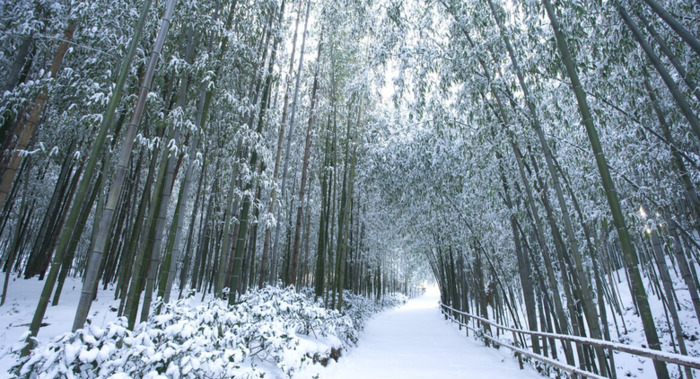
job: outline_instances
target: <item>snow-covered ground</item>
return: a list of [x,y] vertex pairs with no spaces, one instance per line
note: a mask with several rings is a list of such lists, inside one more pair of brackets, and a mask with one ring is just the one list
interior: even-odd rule
[[[517,361],[508,350],[487,348],[479,341],[465,337],[455,324],[444,320],[438,309],[439,292],[432,287],[426,294],[398,308],[378,314],[367,323],[357,346],[343,351],[339,362],[331,360],[326,368],[316,364],[294,374],[294,378],[382,378],[387,377],[416,378],[435,377],[542,378],[532,369],[519,370]],[[12,377],[6,372],[15,362],[16,356],[8,353],[12,348],[16,349],[21,346],[22,337],[27,331],[43,285],[43,281],[12,278],[6,302],[0,309],[0,379]],[[82,283],[69,277],[59,306],[49,306],[44,321],[46,325],[39,332],[38,339],[42,345],[57,336],[70,331]],[[638,346],[645,346],[641,325],[633,310],[624,275],[620,275],[619,287],[624,319],[616,315],[617,329],[613,320],[609,320],[613,341]],[[687,336],[686,341],[691,356],[698,356],[700,331],[687,292],[681,280],[672,272],[681,307],[680,315]],[[624,353],[615,353],[615,361],[619,377],[651,378],[655,376],[651,360]],[[100,288],[97,301],[93,304],[90,317],[94,326],[103,327],[116,319],[118,303],[111,288],[105,291]],[[660,300],[650,292],[649,298],[666,351],[673,351],[669,348],[670,334]],[[674,365],[668,365],[673,377],[678,377],[680,369]]]
[[[13,276],[9,283],[6,302],[0,309],[0,378],[7,378],[12,377],[7,372],[14,363],[16,356],[8,353],[13,348],[21,348],[22,336],[27,333],[41,293],[44,283],[35,278],[26,280]],[[42,344],[63,333],[70,332],[78,303],[82,283],[77,279],[69,277],[66,281],[58,306],[49,305],[44,320],[45,325],[41,328],[37,337]],[[110,289],[103,291],[101,286],[97,300],[91,307],[90,318],[96,326],[103,327],[116,319],[119,301],[114,299],[114,291]]]
[[[317,375],[321,378],[384,378],[388,377],[415,378],[439,377],[444,378],[462,378],[466,376],[477,378],[542,378],[531,369],[519,370],[517,362],[509,352],[485,348],[482,343],[466,337],[454,325],[444,320],[438,309],[439,292],[434,288],[423,295],[398,308],[381,313],[368,322],[357,346],[344,354],[337,363],[331,360],[326,368],[317,364],[295,374],[295,378],[311,378]],[[21,347],[21,337],[28,329],[43,283],[35,279],[27,280],[17,279],[11,281],[6,303],[0,310],[0,378],[9,378],[7,371],[15,362],[15,355],[8,354],[11,348]],[[42,344],[59,335],[70,331],[79,294],[80,282],[69,278],[60,305],[47,309],[45,325],[40,331],[38,338]],[[117,301],[113,300],[113,290],[99,291],[98,301],[92,306],[91,317],[96,326],[103,327],[116,318]]]
[[[624,270],[622,269],[612,274],[612,281],[617,284],[622,312],[622,316],[618,315],[611,304],[607,304],[610,333],[612,341],[638,347],[648,347],[641,321],[634,308],[633,301],[626,278]],[[688,351],[688,355],[692,357],[700,357],[700,325],[696,317],[688,289],[683,280],[673,268],[673,262],[667,256],[667,264],[670,269],[670,275],[680,308],[678,312],[685,336],[684,340]],[[671,353],[681,353],[672,349],[672,339],[675,339],[675,334],[669,324],[670,320],[665,312],[663,303],[657,292],[651,290],[653,287],[648,277],[643,277],[651,310],[654,317],[663,351]],[[656,378],[652,360],[627,353],[615,352],[614,357],[618,377],[649,378]],[[683,369],[679,365],[666,364],[671,378],[679,378]],[[698,370],[692,369],[695,378],[700,377]]]
[[411,300],[401,307],[381,313],[368,322],[365,330],[361,335],[358,346],[337,362],[319,372],[321,378],[452,378],[542,378],[532,368],[519,369],[518,362],[509,351],[486,348],[482,343],[467,337],[457,329],[456,325],[445,320],[438,308],[439,293],[436,288],[432,288],[422,296]]

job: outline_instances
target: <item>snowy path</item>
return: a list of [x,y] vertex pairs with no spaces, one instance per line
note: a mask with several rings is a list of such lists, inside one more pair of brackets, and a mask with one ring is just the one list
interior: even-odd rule
[[520,370],[517,361],[508,350],[498,350],[487,348],[481,343],[465,337],[464,332],[460,332],[455,325],[445,321],[438,308],[439,293],[433,290],[420,297],[413,299],[402,307],[382,313],[370,320],[360,338],[359,345],[326,371],[321,377],[336,378],[472,378],[543,378],[531,369]]

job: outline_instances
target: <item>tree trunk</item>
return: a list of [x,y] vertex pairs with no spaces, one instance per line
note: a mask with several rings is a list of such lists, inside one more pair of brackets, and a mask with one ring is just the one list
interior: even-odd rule
[[54,189],[50,202],[44,214],[38,235],[35,240],[25,268],[24,278],[28,279],[36,275],[41,275],[43,280],[43,274],[40,267],[46,256],[44,255],[52,253],[45,249],[47,242],[51,237],[49,232],[59,216],[61,202],[65,200],[66,191],[69,185],[69,181],[74,164],[71,153],[75,145],[73,141],[64,158]]
[[[180,278],[180,285],[178,298],[182,298],[184,289],[186,286],[187,276],[190,272],[190,264],[192,260],[191,254],[192,250],[192,244],[195,228],[196,216],[199,211],[200,204],[203,202],[203,180],[205,175],[207,164],[206,160],[202,163],[202,167],[197,188],[197,192],[195,196],[195,202],[193,207],[189,225],[188,236],[184,248],[185,255],[183,261]],[[193,270],[191,273],[191,280],[195,282],[195,274]],[[182,254],[182,250],[176,245],[175,247],[179,249],[177,253],[178,256]],[[173,278],[169,278],[169,285],[172,285]]]
[[307,178],[308,167],[312,140],[314,110],[316,102],[316,98],[318,87],[318,75],[320,68],[322,48],[323,32],[322,28],[318,44],[317,59],[317,65],[312,88],[309,110],[309,116],[306,135],[304,153],[302,164],[301,181],[299,188],[298,204],[294,238],[291,261],[290,274],[287,284],[292,285],[296,283],[298,263],[298,258],[300,246],[301,229],[303,216],[303,209]]
[[92,289],[97,278],[97,271],[101,263],[106,240],[110,232],[112,219],[123,184],[133,144],[141,121],[152,82],[173,13],[176,0],[169,0],[161,25],[141,87],[135,109],[128,127],[125,139],[120,151],[119,160],[109,194],[103,215],[99,222],[99,232],[96,245],[91,253],[90,264],[88,268],[73,326],[73,331],[82,328],[87,317],[93,296]]
[[[22,158],[20,152],[26,149],[38,125],[40,117],[47,102],[49,97],[48,88],[43,88],[34,103],[28,111],[28,119],[23,115],[18,116],[14,130],[17,140],[13,150],[9,152],[9,156],[0,156],[0,206],[4,206],[10,191]],[[70,20],[66,28],[62,37],[62,41],[58,46],[49,70],[50,78],[55,79],[65,56],[68,51],[72,38],[77,26],[77,20]]]
[[[569,50],[568,44],[560,29],[557,17],[549,0],[543,0],[544,5],[552,26],[562,62],[571,81],[571,85],[576,97],[583,122],[587,132],[600,174],[622,249],[626,259],[628,272],[630,277],[633,295],[638,305],[648,345],[653,349],[660,350],[660,343],[638,266],[638,260],[627,229],[626,222],[622,213],[615,186],[610,175],[606,158],[602,149],[596,128],[593,123],[593,119],[587,103],[586,95],[582,88],[577,69]],[[669,377],[665,363],[658,361],[654,361],[656,373],[660,379],[665,379]]]
[[[276,184],[278,180],[282,148],[283,147],[289,99],[290,78],[293,74],[294,61],[298,31],[301,13],[302,2],[299,1],[295,26],[292,42],[292,49],[290,55],[290,62],[287,77],[283,103],[282,116],[279,129],[272,180]],[[261,269],[258,287],[262,288],[267,275],[267,264],[271,241],[271,225],[266,225],[261,262]],[[277,197],[276,187],[273,187],[271,194],[267,211],[269,215],[274,215],[275,205]],[[277,229],[279,229],[279,222],[277,222]]]
[[[660,239],[656,230],[652,230],[648,233],[651,240],[652,248],[665,295],[666,300],[666,306],[670,312],[674,330],[680,353],[687,356],[688,352],[684,340],[684,335],[678,312],[678,308],[674,300],[675,296],[675,292],[666,261],[666,259]],[[685,365],[684,370],[686,377],[692,379],[693,377],[692,370]]]
[[33,211],[27,209],[28,205],[26,198],[29,192],[25,190],[23,193],[23,197],[22,206],[20,212],[20,218],[17,224],[9,251],[9,255],[7,259],[6,269],[2,293],[0,300],[0,306],[4,305],[6,298],[9,279],[13,270],[12,268],[13,264],[17,257],[20,249],[19,245],[25,234],[28,229],[29,222],[31,221]]
[[81,205],[80,214],[76,224],[78,228],[75,231],[68,246],[66,254],[61,265],[57,283],[52,302],[52,306],[58,305],[63,286],[66,278],[73,264],[73,261],[79,240],[86,223],[98,194],[102,191],[102,182],[103,174],[100,172],[94,184],[87,202],[85,202]]
[[[348,248],[348,241],[350,214],[353,202],[353,188],[357,155],[357,150],[354,137],[351,137],[351,121],[348,120],[345,151],[345,165],[341,203],[340,210],[338,214],[338,233],[336,265],[336,272],[334,294],[333,300],[335,301],[335,292],[337,292],[337,306],[332,306],[341,312],[343,304],[343,293],[345,282],[346,257]],[[362,119],[362,102],[360,98],[358,109],[357,121],[358,127]],[[350,151],[352,145],[352,156],[350,156]]]
[[697,139],[696,146],[700,141],[700,122],[682,93],[671,76],[663,65],[657,54],[653,50],[642,34],[641,31],[631,18],[625,9],[620,5],[619,1],[616,1],[616,6],[620,15],[632,33],[649,60],[662,78],[667,87],[671,93],[678,107],[681,111],[690,125],[692,131]]
[[[73,204],[83,205],[94,173],[97,162],[104,149],[104,144],[111,127],[116,109],[120,101],[123,88],[130,69],[130,63],[136,51],[152,0],[145,0],[141,8],[139,20],[136,26],[134,34],[128,46],[127,54],[122,61],[120,71],[113,94],[110,98],[105,114],[102,119],[99,131],[92,148],[80,183]],[[30,326],[30,336],[36,336],[41,325],[63,258],[66,248],[69,244],[80,213],[80,206],[74,206],[71,210],[60,236],[52,264],[44,286]],[[27,357],[33,346],[28,338],[27,344],[20,354]]]
[[327,133],[326,138],[324,163],[321,169],[321,205],[317,249],[315,275],[314,285],[315,291],[315,300],[323,296],[325,289],[325,266],[326,262],[325,258],[327,253],[328,225],[328,216],[330,205],[328,178],[331,175],[328,169],[329,161],[330,139]]
[[[529,111],[531,124],[535,130],[544,153],[545,159],[561,212],[565,229],[574,263],[575,273],[583,288],[583,308],[589,329],[592,337],[598,339],[602,338],[599,322],[599,318],[591,296],[592,290],[588,274],[584,269],[579,247],[572,224],[568,206],[564,198],[562,188],[553,162],[554,158],[541,126],[539,114],[529,91],[529,87],[526,83],[517,57],[504,28],[500,13],[503,9],[497,9],[492,0],[487,0],[493,17],[495,19],[501,33],[501,37],[505,44],[514,70],[521,88]],[[607,366],[604,354],[602,349],[598,348],[596,350],[601,368],[601,374],[606,375]]]
[[642,23],[657,43],[662,52],[664,53],[676,70],[678,74],[686,84],[690,92],[694,94],[697,100],[700,101],[700,90],[697,84],[684,68],[681,63],[658,33],[651,23],[644,17],[642,13],[635,11],[635,15],[642,21]]
[[693,49],[698,57],[700,57],[700,41],[686,28],[667,11],[655,0],[644,0],[663,21],[673,29],[681,39]]
[[[282,199],[286,198],[286,190],[287,176],[289,163],[291,143],[295,124],[296,107],[297,107],[301,76],[303,66],[303,62],[310,11],[311,1],[308,0],[300,50],[299,64],[297,72],[293,99],[289,124],[289,132],[287,137],[284,166],[282,172],[281,197]],[[279,255],[279,245],[280,229],[279,224],[275,231],[273,250],[275,257],[273,260],[274,265]],[[272,272],[276,272],[275,268]]]
[[[166,226],[166,218],[172,192],[177,174],[179,155],[171,151],[170,152],[169,143],[179,144],[180,134],[179,128],[174,130],[172,139],[166,143],[164,157],[167,162],[165,185],[161,194],[161,209],[157,224],[156,243],[152,253],[160,258],[160,246],[162,242]],[[165,296],[165,290],[171,270],[172,254],[173,249],[169,240],[167,245],[161,270],[161,274],[158,293],[157,297],[162,298]],[[187,90],[189,86],[189,74],[184,74],[181,80],[176,102],[176,112],[181,112],[184,117],[187,97]],[[194,58],[195,42],[194,34],[192,29],[188,29],[187,34],[188,42],[185,51],[185,61],[188,65],[192,64]],[[147,292],[150,287],[151,293],[155,288],[155,282],[157,274],[157,266],[152,266],[147,287]],[[176,211],[172,223],[175,228],[177,224],[182,197],[183,196],[179,196]],[[175,231],[170,234],[174,237]],[[167,293],[168,299],[171,293]],[[182,195],[182,188],[179,195]]]

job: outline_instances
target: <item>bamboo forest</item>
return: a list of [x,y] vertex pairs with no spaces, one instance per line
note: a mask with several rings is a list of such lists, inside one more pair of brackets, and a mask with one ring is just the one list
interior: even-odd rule
[[5,0],[0,2],[0,317],[0,377],[45,378],[700,378],[700,0]]

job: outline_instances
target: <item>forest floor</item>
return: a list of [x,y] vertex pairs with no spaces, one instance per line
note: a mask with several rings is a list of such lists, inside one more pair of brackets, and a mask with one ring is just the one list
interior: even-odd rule
[[455,324],[445,320],[438,309],[439,293],[437,288],[431,288],[422,296],[413,299],[402,306],[379,314],[368,322],[357,346],[335,364],[328,367],[319,377],[324,378],[476,378],[542,378],[530,367],[520,370],[517,361],[507,349],[500,350],[485,348],[482,342],[476,341],[471,337],[466,338],[463,331],[459,331]]
[[[338,362],[331,361],[327,367],[314,365],[294,376],[302,378],[384,378],[388,377],[417,378],[437,377],[444,378],[542,378],[530,367],[520,371],[517,361],[509,351],[485,348],[482,342],[464,336],[455,325],[445,320],[438,309],[439,293],[437,288],[430,288],[424,295],[413,299],[401,307],[380,313],[368,321],[357,346],[342,356]],[[7,353],[20,345],[22,336],[28,329],[43,282],[35,279],[26,280],[13,278],[10,284],[7,301],[0,309],[0,378],[10,377],[7,371],[15,362],[15,356]],[[42,343],[69,330],[78,300],[81,285],[78,281],[69,277],[60,304],[55,307],[50,307],[38,337]],[[96,303],[92,306],[91,319],[99,326],[103,326],[116,318],[117,301],[113,299],[113,290],[101,291]]]
[[[13,275],[9,283],[7,296],[5,304],[0,309],[0,378],[10,377],[7,372],[16,362],[16,355],[10,354],[10,350],[22,346],[22,337],[28,332],[44,283],[35,278],[26,280],[17,277]],[[42,343],[46,343],[56,336],[70,331],[79,299],[82,284],[79,279],[68,277],[66,281],[59,304],[55,306],[49,306],[44,319],[44,324],[38,334],[37,339]],[[101,286],[96,301],[91,308],[90,317],[98,326],[102,327],[116,319],[119,301],[113,299],[114,295],[113,288],[103,292]]]
[[[331,360],[326,368],[317,364],[294,374],[294,378],[383,378],[387,377],[418,378],[434,377],[447,378],[541,378],[530,366],[521,371],[511,352],[505,349],[498,350],[484,347],[483,342],[475,340],[471,332],[469,338],[453,323],[446,321],[438,309],[439,294],[436,288],[431,288],[422,296],[413,299],[400,307],[378,314],[368,321],[360,336],[358,345],[343,353],[338,362]],[[13,277],[10,282],[7,299],[0,309],[0,379],[10,377],[7,371],[16,361],[16,356],[9,351],[18,348],[31,320],[44,282],[36,279],[25,280]],[[48,309],[38,339],[42,343],[70,330],[82,285],[78,280],[68,277],[60,304]],[[630,295],[623,274],[617,279],[624,318],[615,314],[615,320],[609,320],[613,341],[639,346],[645,346],[640,322],[634,314]],[[686,341],[691,356],[700,356],[700,332],[687,291],[680,290],[678,299],[682,305],[681,316],[687,336]],[[627,354],[614,354],[618,377],[653,378],[654,372],[650,360]],[[95,326],[102,327],[116,319],[119,302],[114,299],[114,291],[101,289],[89,315]],[[649,298],[666,351],[674,351],[669,347],[671,334],[666,322],[661,301],[651,293]],[[679,367],[668,365],[673,378],[679,377]],[[676,287],[683,289],[682,282],[673,274]]]

